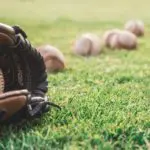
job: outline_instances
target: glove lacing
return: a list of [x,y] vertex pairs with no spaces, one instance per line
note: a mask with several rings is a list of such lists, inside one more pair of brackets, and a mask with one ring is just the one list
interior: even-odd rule
[[[61,109],[62,108],[54,103],[48,101],[48,97],[46,96],[47,97],[43,98],[43,101],[39,101],[38,99],[36,100],[32,100],[31,102],[32,97],[31,99],[31,94],[28,95],[27,105],[28,113],[31,117],[35,116],[40,113],[44,113],[41,111],[45,111],[43,109],[49,106],[52,106],[58,108],[60,111]],[[33,109],[32,104],[36,103],[37,103],[35,107]]]
[[2,70],[0,68],[0,94],[4,92],[4,87],[5,83],[4,82],[4,78]]

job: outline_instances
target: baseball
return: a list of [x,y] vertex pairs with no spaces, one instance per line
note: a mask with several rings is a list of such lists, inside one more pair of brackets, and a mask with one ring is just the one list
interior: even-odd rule
[[92,56],[90,55],[94,56],[98,55],[102,50],[102,44],[101,40],[97,35],[89,33],[87,33],[82,35],[75,41],[75,42],[73,46],[73,50],[74,54],[80,55],[83,56]]
[[[116,38],[114,38],[112,37],[115,37],[113,36],[117,34],[122,31],[118,29],[112,29],[107,31],[106,31],[103,36],[103,42],[106,47],[110,48],[111,47],[111,43],[114,45],[116,42]],[[114,39],[112,41],[112,38]]]
[[144,34],[144,23],[140,20],[131,20],[127,22],[124,27],[125,29],[126,30],[131,32],[137,36],[137,37],[145,35]]
[[128,31],[116,29],[114,29],[109,31],[108,31],[105,33],[103,38],[105,45],[106,46],[112,49],[124,49],[129,50],[138,48],[137,47],[137,37],[132,33]]
[[128,50],[132,50],[137,48],[138,43],[137,42],[137,37],[132,33],[127,31],[123,31],[119,33],[118,36],[118,43],[119,47],[117,48],[120,48]]
[[49,45],[44,45],[37,48],[37,49],[40,53],[42,56],[44,60],[47,72],[57,72],[63,70],[65,67],[65,59],[63,54],[60,50],[53,46]]

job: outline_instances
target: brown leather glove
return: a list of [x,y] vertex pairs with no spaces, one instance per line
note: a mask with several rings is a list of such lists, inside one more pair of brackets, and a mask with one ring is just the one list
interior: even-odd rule
[[0,121],[8,120],[11,117],[17,112],[23,108],[25,105],[26,107],[27,102],[27,98],[28,92],[27,90],[18,90],[16,91],[12,91],[1,94],[0,95]]

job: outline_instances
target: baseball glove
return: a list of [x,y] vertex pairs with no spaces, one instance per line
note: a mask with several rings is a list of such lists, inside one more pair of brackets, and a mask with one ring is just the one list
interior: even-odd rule
[[45,71],[45,67],[43,59],[41,55],[31,46],[30,42],[26,39],[27,37],[26,33],[18,26],[13,26],[13,27],[0,23],[0,122],[17,122],[21,119],[28,118],[33,118],[41,116],[44,113],[49,111],[52,106],[56,107],[60,109],[58,105],[48,101],[48,97],[45,95],[47,91],[47,75]]

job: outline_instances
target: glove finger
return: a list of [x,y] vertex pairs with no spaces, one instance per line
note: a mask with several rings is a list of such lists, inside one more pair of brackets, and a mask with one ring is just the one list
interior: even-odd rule
[[10,37],[11,36],[3,33],[0,33],[0,43],[4,45],[13,45],[14,44],[14,40]]
[[21,90],[11,91],[4,93],[0,95],[0,100],[3,99],[4,99],[15,96],[26,95],[28,94],[28,92],[25,88],[25,90]]
[[11,26],[1,23],[0,24],[0,32],[12,35],[15,35],[15,31],[14,30]]
[[4,120],[6,120],[10,118],[12,116],[17,112],[23,108],[25,105],[26,107],[27,99],[25,95],[20,95],[18,96],[13,96],[8,98],[2,99],[0,101],[0,109],[2,110],[6,110],[6,114],[4,118]]

